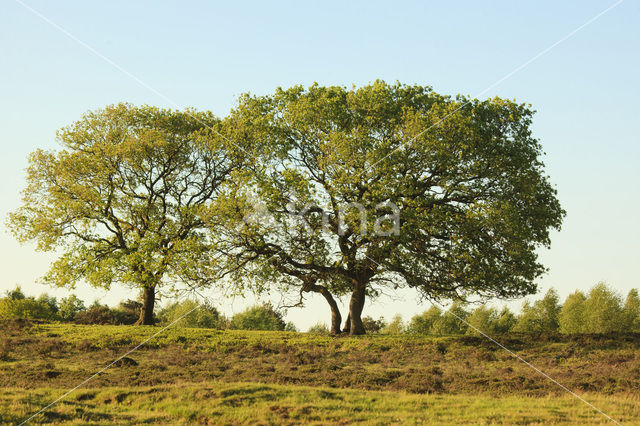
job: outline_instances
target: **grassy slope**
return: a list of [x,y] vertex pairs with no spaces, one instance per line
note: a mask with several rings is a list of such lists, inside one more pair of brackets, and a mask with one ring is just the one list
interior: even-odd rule
[[[603,421],[602,417],[499,348],[482,338],[411,338],[399,336],[334,337],[293,333],[223,331],[175,328],[168,330],[128,357],[133,361],[111,368],[39,419],[53,421],[137,422],[147,420],[169,421],[262,422],[297,421],[338,422],[344,420],[377,422],[510,423]],[[0,343],[0,381],[5,387],[0,398],[0,413],[4,422],[15,422],[42,407],[159,329],[145,327],[2,324]],[[501,338],[501,342],[568,387],[585,395],[588,400],[620,420],[631,421],[640,418],[639,397],[640,375],[640,335],[627,335],[611,337],[593,336],[562,337],[558,336]]]

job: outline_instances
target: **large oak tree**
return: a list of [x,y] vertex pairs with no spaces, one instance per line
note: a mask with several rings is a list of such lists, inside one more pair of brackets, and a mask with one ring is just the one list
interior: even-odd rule
[[80,279],[94,286],[107,288],[116,281],[143,290],[143,305],[139,323],[152,325],[155,299],[159,288],[180,281],[199,285],[205,283],[210,265],[210,242],[202,215],[234,168],[228,145],[220,135],[225,125],[209,113],[192,111],[176,111],[119,104],[86,114],[74,124],[59,131],[57,136],[62,148],[55,151],[38,150],[30,155],[26,188],[23,192],[23,206],[9,216],[9,225],[21,241],[35,240],[39,249],[47,251],[56,250],[59,256],[43,280],[57,286],[73,286]]
[[[536,292],[535,279],[546,270],[537,259],[537,248],[550,245],[549,230],[559,229],[564,212],[544,170],[541,147],[530,131],[533,111],[526,105],[503,99],[480,100],[440,95],[425,87],[378,82],[361,88],[298,86],[265,96],[243,96],[230,117],[235,129],[250,145],[263,147],[262,155],[243,181],[236,181],[210,219],[221,226],[219,246],[228,256],[228,270],[244,271],[236,276],[237,285],[267,286],[276,283],[286,290],[315,291],[324,295],[332,308],[332,331],[337,332],[336,321],[341,316],[332,295],[351,294],[346,329],[355,335],[364,333],[361,315],[367,295],[374,295],[386,286],[416,288],[425,298],[456,299],[472,296],[511,298]],[[395,206],[400,217],[399,228],[379,217],[393,212]]]

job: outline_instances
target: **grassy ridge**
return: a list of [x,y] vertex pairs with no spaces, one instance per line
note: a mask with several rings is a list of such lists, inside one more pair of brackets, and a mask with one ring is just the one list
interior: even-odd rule
[[[372,335],[354,338],[283,332],[257,332],[170,328],[102,374],[50,414],[50,421],[74,421],[78,419],[97,421],[140,422],[147,418],[165,421],[196,421],[207,418],[222,422],[296,420],[327,422],[353,420],[413,422],[426,421],[485,423],[499,422],[598,421],[604,418],[495,345],[483,338],[465,337],[440,338]],[[5,387],[0,398],[0,412],[13,413],[3,421],[15,421],[71,388],[160,329],[156,327],[91,326],[15,323],[1,323],[0,350],[0,381]],[[577,393],[586,392],[591,401],[628,420],[640,417],[637,391],[640,387],[640,335],[611,336],[500,336],[499,341]],[[237,407],[226,398],[234,393]]]

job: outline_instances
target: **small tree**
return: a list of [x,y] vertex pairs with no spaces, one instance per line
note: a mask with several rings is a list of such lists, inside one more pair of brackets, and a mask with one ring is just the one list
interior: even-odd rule
[[480,305],[470,313],[466,320],[470,326],[467,329],[467,334],[475,335],[479,335],[481,332],[489,335],[502,333],[502,331],[498,325],[501,317],[500,313],[494,307],[488,307],[484,305]]
[[98,301],[94,301],[87,309],[77,312],[74,318],[74,322],[80,324],[115,325],[117,320],[113,311],[106,305],[101,305]]
[[233,316],[228,327],[232,329],[251,330],[261,330],[284,331],[286,324],[282,317],[282,314],[274,309],[272,305],[268,304],[262,304],[264,305],[250,307],[244,311]]
[[16,286],[15,290],[10,290],[6,292],[6,295],[7,299],[14,300],[18,300],[25,299],[25,296],[20,287],[21,286]]
[[330,331],[325,324],[321,323],[316,323],[316,324],[310,327],[307,332],[309,333],[316,334],[329,334]]
[[72,287],[81,279],[96,287],[108,288],[117,281],[142,290],[143,296],[139,324],[152,324],[156,290],[170,278],[201,284],[207,282],[203,273],[211,260],[202,211],[216,196],[221,184],[234,169],[224,140],[217,135],[223,130],[223,124],[209,113],[190,111],[182,112],[121,104],[85,114],[82,119],[58,132],[57,137],[63,148],[58,151],[37,150],[30,155],[26,188],[23,192],[23,206],[9,216],[9,226],[20,241],[36,240],[38,249],[46,251],[61,250],[61,254],[44,277],[44,282],[52,285]]
[[387,334],[396,335],[405,333],[406,327],[402,318],[401,314],[396,314],[392,319],[381,331],[382,334]]
[[182,317],[182,319],[176,324],[180,326],[196,328],[211,328],[220,329],[226,327],[226,320],[215,307],[207,305],[201,306],[199,302],[189,299],[180,302],[176,302],[161,310],[158,316],[164,324],[168,324],[172,323]]
[[583,333],[585,330],[585,308],[586,296],[580,291],[576,291],[568,296],[562,306],[559,316],[559,329],[561,333],[572,334]]
[[386,326],[386,322],[385,322],[383,317],[381,317],[377,320],[376,320],[369,316],[365,316],[367,317],[362,318],[365,329],[368,332],[374,333],[378,333]]
[[441,335],[450,335],[465,334],[467,327],[464,321],[466,320],[469,314],[464,308],[463,304],[456,300],[451,306],[440,318],[434,325],[434,333]]
[[514,328],[514,331],[529,333],[552,333],[558,331],[559,325],[559,315],[561,308],[559,301],[559,297],[555,289],[549,289],[543,298],[530,305],[527,300],[523,306],[522,311]]
[[498,320],[496,321],[495,328],[496,333],[501,334],[507,333],[513,330],[517,322],[517,318],[506,306],[500,311]]
[[72,321],[77,313],[85,309],[85,306],[83,301],[73,294],[65,298],[62,298],[59,304],[59,312],[60,318],[64,321]]
[[620,332],[625,331],[625,317],[622,305],[621,297],[607,286],[605,282],[600,282],[593,287],[590,291],[587,299],[584,304],[584,331],[588,333],[601,333]]
[[624,314],[626,319],[626,323],[625,327],[626,331],[635,332],[640,332],[640,297],[637,289],[632,289],[628,294],[625,301],[624,310]]
[[421,314],[414,316],[411,320],[407,328],[407,333],[412,334],[418,334],[425,335],[434,334],[434,326],[440,321],[442,312],[438,307],[432,306],[431,308]]

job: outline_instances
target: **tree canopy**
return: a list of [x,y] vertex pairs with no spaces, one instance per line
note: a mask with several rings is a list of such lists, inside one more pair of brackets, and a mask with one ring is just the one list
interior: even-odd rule
[[9,225],[21,241],[34,240],[41,251],[62,250],[60,255],[44,278],[44,282],[58,286],[72,286],[81,278],[93,286],[107,288],[114,282],[124,283],[143,290],[144,295],[140,323],[152,324],[156,289],[172,278],[185,282],[198,283],[210,261],[210,245],[202,214],[203,210],[216,196],[222,183],[235,167],[221,134],[224,124],[210,113],[191,111],[171,111],[148,106],[136,107],[125,103],[86,113],[78,122],[60,130],[56,136],[62,147],[56,151],[38,150],[30,154],[26,188],[23,192],[23,206],[9,216]]
[[[549,231],[560,227],[564,213],[544,170],[540,143],[532,136],[530,126],[533,113],[529,106],[504,99],[480,100],[439,95],[427,87],[378,82],[359,88],[311,86],[277,90],[272,96],[243,96],[231,116],[234,127],[251,145],[263,147],[257,166],[249,170],[248,177],[226,194],[225,201],[211,217],[220,225],[221,249],[228,254],[229,269],[252,265],[256,286],[277,283],[285,288],[320,292],[332,306],[332,332],[341,315],[331,295],[351,294],[346,328],[353,334],[365,333],[361,317],[366,297],[378,294],[385,286],[415,288],[427,299],[463,299],[473,294],[488,297],[511,298],[536,292],[534,280],[546,270],[537,258],[536,248],[550,245]],[[257,212],[269,212],[255,220],[245,220]]]

